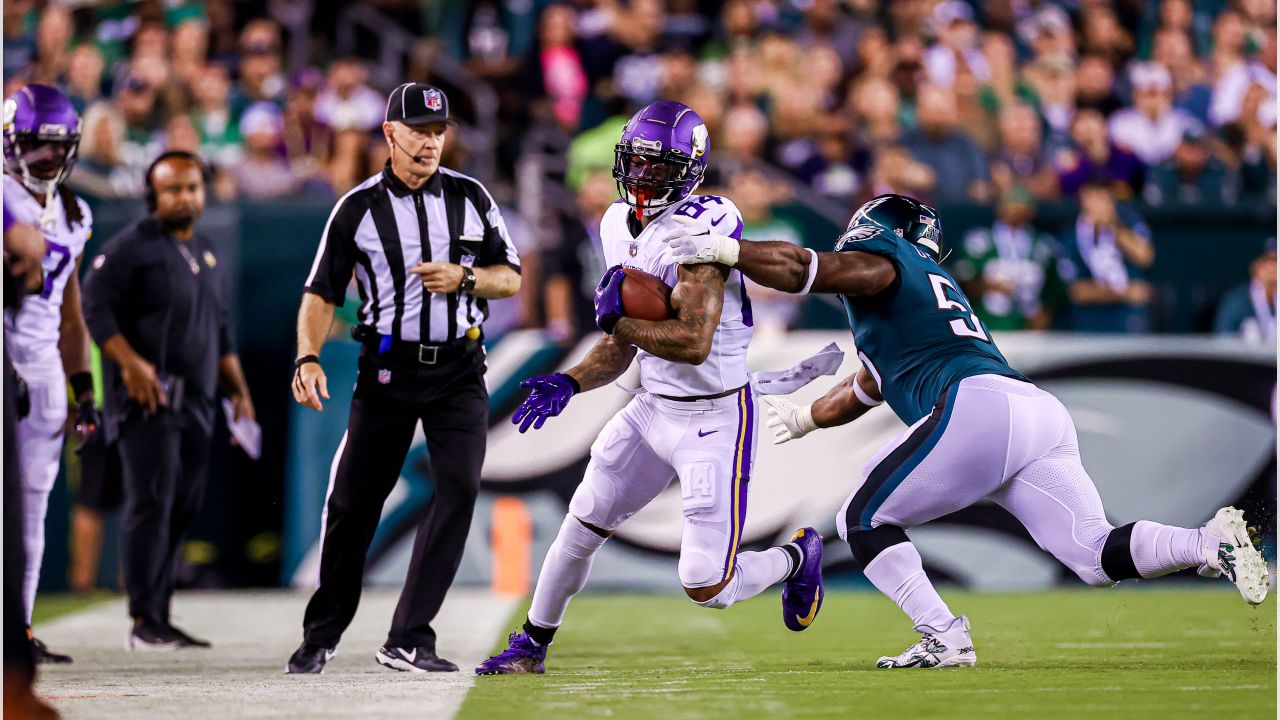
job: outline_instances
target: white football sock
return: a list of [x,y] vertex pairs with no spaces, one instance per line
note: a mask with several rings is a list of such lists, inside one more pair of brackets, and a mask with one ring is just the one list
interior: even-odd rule
[[1135,567],[1143,578],[1157,577],[1183,569],[1201,566],[1204,562],[1201,547],[1201,530],[1170,526],[1148,521],[1139,521],[1134,524],[1130,537],[1130,550]]
[[893,546],[879,553],[864,569],[864,574],[881,592],[895,602],[910,618],[916,627],[926,626],[939,629],[950,627],[955,617],[929,581],[924,571],[921,557],[912,543],[904,542]]
[[759,552],[742,552],[737,555],[734,572],[727,585],[712,599],[696,604],[715,609],[725,609],[737,602],[754,597],[776,583],[782,581],[791,572],[791,558],[780,546]]
[[560,625],[572,597],[583,588],[589,575],[595,553],[604,543],[606,539],[589,529],[573,515],[566,515],[556,539],[548,550],[537,581],[527,619],[535,625],[545,628],[555,628]]

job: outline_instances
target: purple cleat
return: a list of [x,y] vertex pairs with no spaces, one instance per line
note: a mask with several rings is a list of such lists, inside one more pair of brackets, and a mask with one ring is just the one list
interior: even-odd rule
[[479,665],[475,671],[477,675],[516,674],[541,674],[545,673],[544,662],[548,647],[537,645],[525,632],[515,632],[509,635],[509,647],[499,654],[490,658]]
[[791,578],[785,581],[782,597],[783,619],[787,628],[793,631],[802,631],[809,627],[819,612],[823,599],[822,561],[823,539],[813,527],[799,529],[792,538],[792,543],[800,549],[802,557],[799,567]]

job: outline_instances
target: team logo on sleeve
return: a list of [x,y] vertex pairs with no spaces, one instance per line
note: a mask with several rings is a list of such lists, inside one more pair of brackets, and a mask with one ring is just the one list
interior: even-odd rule
[[848,243],[863,241],[875,236],[881,230],[877,226],[869,225],[858,225],[848,230],[837,242],[835,250],[838,252],[843,250]]
[[424,104],[429,110],[438,111],[443,107],[443,100],[441,92],[439,90],[432,88],[423,91],[424,97]]

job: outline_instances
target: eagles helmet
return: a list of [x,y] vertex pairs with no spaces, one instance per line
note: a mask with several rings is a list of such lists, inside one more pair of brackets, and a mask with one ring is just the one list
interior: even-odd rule
[[640,110],[628,121],[616,146],[613,176],[617,184],[619,196],[639,213],[652,212],[668,207],[690,195],[702,181],[706,170],[709,139],[707,128],[700,116],[685,104],[672,101],[657,101]]
[[69,99],[57,89],[46,85],[32,84],[18,90],[4,102],[3,133],[3,152],[6,171],[13,175],[34,193],[48,194],[67,178],[76,161],[78,144],[80,137],[80,119]]
[[940,261],[943,255],[943,236],[940,218],[935,209],[914,199],[899,194],[885,194],[872,199],[860,207],[851,218],[846,233],[858,226],[872,225],[887,230],[908,241],[918,245],[936,261]]

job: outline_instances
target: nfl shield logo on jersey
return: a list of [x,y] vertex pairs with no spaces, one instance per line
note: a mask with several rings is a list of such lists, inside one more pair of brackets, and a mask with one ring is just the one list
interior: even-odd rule
[[379,369],[377,377],[379,383],[385,385],[390,383],[392,375],[390,369]]
[[443,104],[442,96],[439,90],[433,88],[424,91],[424,103],[427,108],[433,111],[438,111],[442,108]]
[[638,243],[632,242],[629,246],[629,255],[633,258],[637,256],[638,252]]

